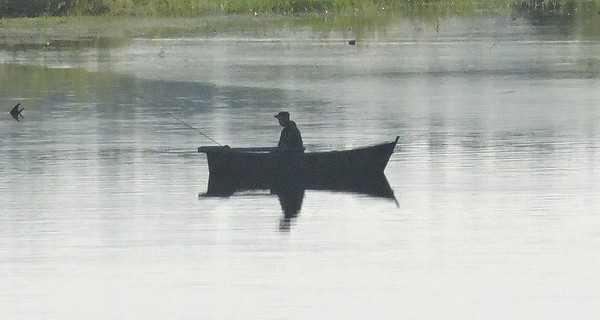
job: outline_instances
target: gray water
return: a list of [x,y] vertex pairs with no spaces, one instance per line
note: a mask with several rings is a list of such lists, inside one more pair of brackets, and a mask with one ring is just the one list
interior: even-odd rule
[[[438,25],[416,21],[402,22],[363,36],[351,47],[348,32],[321,33],[306,29],[159,38],[135,38],[117,47],[59,45],[58,41],[39,47],[0,51],[0,103],[7,111],[19,101],[26,111],[20,123],[4,113],[0,126],[0,319],[589,319],[600,317],[600,215],[600,43],[597,38],[532,26],[525,21],[502,18],[446,19]],[[282,230],[279,200],[267,190],[248,191],[228,198],[197,197],[207,190],[208,170],[205,156],[194,152],[198,146],[212,143],[166,113],[173,114],[223,144],[244,147],[276,145],[280,129],[272,115],[288,109],[301,130],[308,151],[343,149],[401,138],[385,172],[398,201],[342,192],[306,191],[301,212]]]

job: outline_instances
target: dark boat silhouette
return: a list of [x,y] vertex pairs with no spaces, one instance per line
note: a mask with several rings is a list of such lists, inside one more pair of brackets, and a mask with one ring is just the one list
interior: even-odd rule
[[226,193],[230,190],[243,189],[271,189],[276,188],[278,184],[298,184],[303,186],[307,189],[324,189],[328,188],[347,189],[352,189],[356,186],[364,185],[374,177],[383,176],[385,168],[400,137],[396,137],[395,141],[348,150],[339,150],[323,152],[282,151],[275,148],[231,148],[227,146],[217,147],[209,146],[199,147],[198,152],[206,154],[209,168],[209,193]]
[[240,148],[218,147],[200,147],[197,151],[207,154],[209,169],[209,178],[207,192],[200,195],[211,197],[228,197],[241,192],[257,190],[268,190],[279,197],[285,217],[299,213],[306,190],[316,190],[351,193],[396,200],[394,193],[385,177],[384,170],[398,141],[398,137],[392,142],[348,150],[309,153],[299,152],[280,152],[272,148]]

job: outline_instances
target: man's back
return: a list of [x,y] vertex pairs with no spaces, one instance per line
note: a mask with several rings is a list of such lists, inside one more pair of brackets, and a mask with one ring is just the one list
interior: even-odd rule
[[304,150],[301,134],[296,125],[295,121],[289,121],[286,125],[281,132],[280,139],[278,144],[278,148],[285,150]]

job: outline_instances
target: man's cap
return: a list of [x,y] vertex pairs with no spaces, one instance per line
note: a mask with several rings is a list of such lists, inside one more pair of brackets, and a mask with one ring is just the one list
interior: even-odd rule
[[285,118],[289,118],[290,117],[290,113],[285,111],[282,111],[280,112],[276,115],[273,117],[277,118],[281,117]]

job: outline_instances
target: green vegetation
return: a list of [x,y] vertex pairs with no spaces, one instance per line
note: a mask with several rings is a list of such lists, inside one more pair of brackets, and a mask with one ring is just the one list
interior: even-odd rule
[[[534,25],[560,26],[562,32],[595,35],[600,34],[600,0],[0,0],[0,17],[13,19],[0,19],[0,48],[25,43],[43,45],[53,39],[112,39],[105,46],[111,46],[113,42],[134,37],[155,37],[175,35],[210,34],[230,31],[257,32],[292,27],[309,27],[314,31],[326,34],[328,30],[352,30],[352,34],[357,37],[376,29],[384,30],[386,25],[399,19],[419,19],[436,26],[443,17],[454,16],[468,17],[491,13],[526,19]],[[32,19],[23,17],[37,17]]]
[[189,18],[204,16],[243,15],[252,16],[263,15],[280,16],[310,16],[323,18],[354,17],[366,18],[370,17],[395,16],[434,18],[449,15],[467,15],[483,11],[499,11],[505,13],[515,12],[543,18],[548,15],[571,16],[589,13],[596,15],[600,0],[0,0],[0,18],[75,16],[134,17],[166,17]]
[[[458,12],[466,10],[471,11],[480,8],[506,8],[512,5],[516,1],[510,0],[0,0],[0,16],[5,17],[61,16],[68,15],[101,15],[124,16],[167,17],[195,17],[203,15],[226,14],[246,14],[250,15],[267,14],[297,15],[302,14],[332,14],[353,15],[378,14],[388,12],[416,12],[433,8]],[[552,0],[557,3],[588,0]],[[540,0],[526,0],[527,3],[544,2]]]

